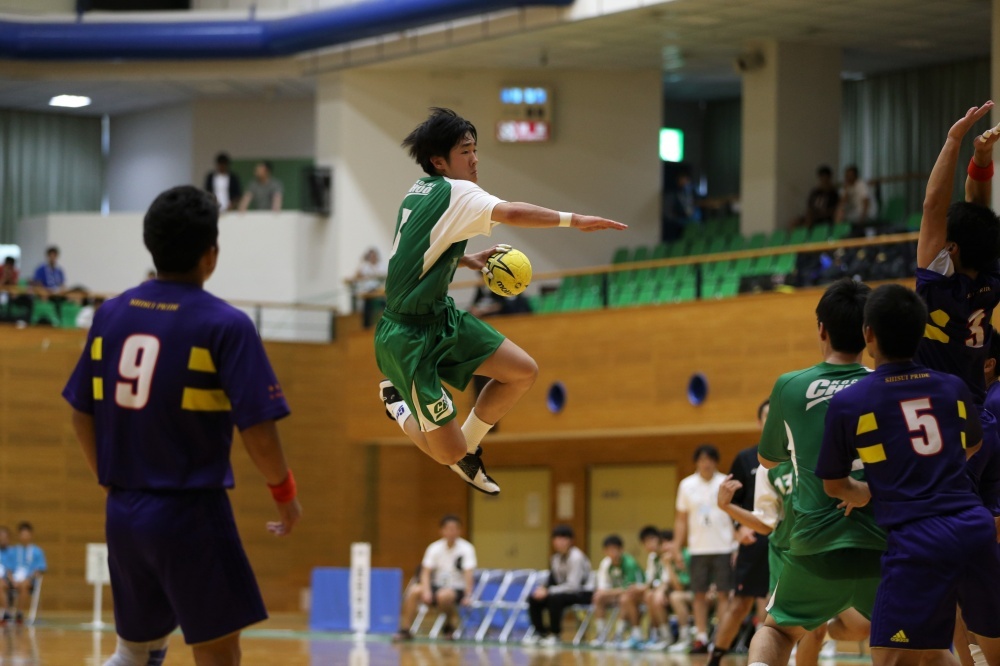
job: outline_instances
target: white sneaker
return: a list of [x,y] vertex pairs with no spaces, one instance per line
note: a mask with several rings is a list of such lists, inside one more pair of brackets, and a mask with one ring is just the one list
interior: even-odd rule
[[538,634],[533,633],[529,636],[525,637],[522,641],[522,645],[528,647],[537,645],[540,641]]
[[672,642],[664,640],[662,641],[651,641],[647,642],[643,648],[646,651],[663,651],[670,647],[671,643]]
[[487,474],[481,458],[482,452],[482,447],[478,447],[475,453],[470,453],[457,463],[449,467],[473,488],[489,495],[496,495],[500,493],[500,486],[491,478]]
[[591,647],[598,648],[604,646],[606,642],[598,638],[590,640],[589,645]]
[[538,645],[542,647],[555,647],[560,645],[561,643],[560,639],[554,635],[549,635],[539,641]]
[[669,647],[668,652],[673,653],[687,653],[690,648],[691,642],[689,638],[684,638],[679,640],[675,643]]

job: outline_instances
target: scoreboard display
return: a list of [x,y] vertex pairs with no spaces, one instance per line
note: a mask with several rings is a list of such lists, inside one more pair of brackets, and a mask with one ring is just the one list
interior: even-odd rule
[[499,95],[500,117],[496,126],[496,136],[498,141],[505,143],[529,143],[548,142],[551,138],[552,92],[547,86],[508,86],[502,88]]

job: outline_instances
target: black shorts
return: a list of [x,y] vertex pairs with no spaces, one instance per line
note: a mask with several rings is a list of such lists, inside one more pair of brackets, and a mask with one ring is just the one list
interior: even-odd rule
[[735,594],[739,596],[759,598],[764,598],[768,597],[769,587],[768,538],[757,534],[757,541],[750,545],[740,545],[738,552],[735,570]]
[[[460,604],[464,598],[465,590],[453,589],[455,593],[455,601],[456,605]],[[441,587],[432,585],[432,606],[437,606],[437,599],[436,599],[438,591],[442,589]]]

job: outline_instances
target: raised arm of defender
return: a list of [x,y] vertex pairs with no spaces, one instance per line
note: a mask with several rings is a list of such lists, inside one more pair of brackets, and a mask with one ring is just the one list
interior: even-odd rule
[[513,226],[533,228],[547,228],[560,226],[562,215],[570,215],[570,222],[569,226],[586,232],[608,229],[619,230],[627,230],[627,225],[615,221],[600,217],[577,214],[563,214],[554,210],[526,203],[513,202],[497,204],[493,209],[492,216],[493,221]]
[[988,101],[983,106],[970,108],[962,119],[958,120],[950,129],[946,140],[936,161],[929,178],[925,197],[917,251],[917,265],[921,268],[927,268],[945,246],[947,241],[947,212],[951,203],[955,171],[962,140],[975,123],[991,111],[994,102]]

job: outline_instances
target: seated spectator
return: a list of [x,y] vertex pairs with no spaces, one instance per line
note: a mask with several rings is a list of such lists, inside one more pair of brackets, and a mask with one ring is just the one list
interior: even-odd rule
[[[636,607],[645,604],[650,617],[649,630],[649,638],[645,647],[649,649],[664,649],[671,641],[666,641],[666,637],[672,637],[665,612],[666,597],[661,594],[659,614],[653,607],[656,591],[663,587],[663,581],[670,578],[670,573],[664,566],[662,558],[662,532],[652,525],[643,528],[640,532],[639,537],[646,554],[645,582],[633,584],[631,591]],[[638,627],[634,627],[632,636],[622,647],[633,650],[641,647],[641,636]]]
[[[45,573],[47,566],[43,550],[33,543],[33,526],[27,522],[23,522],[18,525],[19,544],[9,549],[7,564],[9,579],[0,579],[0,598],[7,598],[11,589],[15,592],[16,623],[23,624],[24,614],[29,608],[33,590],[37,580]],[[5,619],[9,619],[9,614],[5,613]]]
[[877,203],[874,198],[867,183],[859,178],[858,167],[851,165],[845,168],[844,182],[841,189],[839,203],[835,220],[839,222],[845,221],[857,225],[872,222],[877,218]]
[[[600,564],[597,575],[596,588],[593,595],[594,617],[598,635],[591,644],[597,646],[604,644],[608,647],[616,647],[617,639],[625,635],[630,627],[638,626],[638,609],[636,604],[632,602],[628,590],[634,584],[643,582],[643,573],[633,556],[624,552],[622,539],[617,535],[610,535],[603,540],[604,557]],[[614,632],[603,642],[601,636],[605,634],[606,626],[605,616],[607,607],[619,603],[619,618]]]
[[817,168],[817,185],[810,191],[806,204],[806,210],[804,215],[796,220],[792,225],[797,227],[802,226],[809,228],[816,224],[832,222],[835,218],[840,200],[840,195],[833,181],[833,173],[829,166],[824,165]]
[[362,299],[363,321],[364,328],[368,328],[374,325],[377,316],[385,306],[384,287],[388,269],[385,263],[381,261],[379,252],[377,248],[371,247],[364,254],[353,278],[354,296]]
[[[29,294],[21,292],[19,285],[20,275],[14,257],[6,257],[3,264],[0,268],[0,306],[8,302],[26,308],[27,313],[24,318],[30,320],[32,300]],[[17,318],[12,315],[7,318],[12,319]]]
[[230,159],[227,153],[221,151],[216,157],[214,170],[208,173],[205,180],[204,189],[209,192],[214,194],[219,204],[220,211],[235,210],[242,197],[242,189],[238,175],[230,172]]
[[254,210],[281,212],[283,199],[283,184],[272,176],[272,163],[268,161],[260,161],[255,167],[254,176],[240,202],[239,209],[245,211],[252,206]]
[[700,211],[696,208],[695,188],[690,172],[684,169],[677,173],[675,190],[666,192],[663,203],[661,238],[662,243],[675,240],[681,237],[687,224],[698,223]]
[[0,266],[0,287],[17,287],[19,279],[19,272],[16,266],[16,262],[13,256],[6,257],[2,266]]
[[462,522],[457,516],[450,514],[443,517],[440,522],[441,538],[429,545],[425,552],[420,569],[420,583],[408,588],[402,611],[400,628],[394,636],[394,641],[407,641],[413,638],[410,630],[420,603],[436,607],[449,618],[443,630],[446,637],[450,637],[454,630],[450,618],[459,604],[467,606],[473,587],[473,573],[477,565],[476,553],[473,545],[461,537]]
[[[647,592],[645,603],[650,616],[651,637],[644,649],[651,651],[661,651],[669,647],[675,640],[668,621],[667,606],[671,607],[677,618],[680,636],[686,640],[690,618],[690,608],[693,597],[687,589],[687,580],[686,571],[681,574],[675,568],[673,549],[674,534],[672,530],[664,530],[660,535],[658,579],[653,582]],[[655,640],[652,634],[654,628],[656,632]]]
[[0,624],[10,619],[7,610],[12,604],[13,600],[13,589],[10,584],[10,575],[12,570],[10,562],[10,558],[13,553],[13,549],[10,544],[10,530],[5,526],[0,526],[0,594],[2,594],[2,600],[3,615]]
[[[546,583],[536,588],[529,597],[529,613],[535,632],[530,638],[525,640],[526,645],[540,644],[544,646],[557,646],[561,639],[563,613],[567,607],[579,604],[590,604],[594,591],[587,589],[591,570],[590,561],[580,549],[573,545],[574,534],[572,528],[566,525],[559,525],[552,531],[552,545],[554,552],[551,558],[548,579]],[[543,614],[544,610],[548,611],[549,625],[545,624]]]
[[46,261],[38,266],[34,272],[31,284],[40,290],[42,294],[60,295],[64,292],[66,283],[64,271],[58,264],[60,252],[58,246],[49,246],[46,251]]

